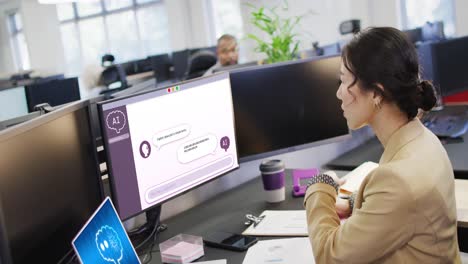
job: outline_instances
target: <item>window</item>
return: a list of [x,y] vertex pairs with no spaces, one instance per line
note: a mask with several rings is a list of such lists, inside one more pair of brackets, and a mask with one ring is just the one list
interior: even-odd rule
[[225,0],[221,1],[217,0],[212,0],[211,3],[213,11],[213,17],[215,28],[216,39],[225,34],[230,34],[235,36],[239,41],[243,36],[243,24],[241,12],[241,4],[240,0]]
[[403,0],[402,4],[403,14],[403,25],[406,29],[410,29],[420,27],[426,23],[426,22],[443,21],[444,25],[444,32],[446,36],[454,36],[455,32],[454,9],[454,4],[453,0]]
[[30,69],[30,62],[27,44],[26,41],[22,26],[22,21],[21,16],[19,12],[15,12],[8,15],[7,16],[9,30],[10,36],[10,42],[12,47],[15,66],[17,70],[23,70]]
[[123,62],[158,54],[170,52],[168,20],[164,4],[162,0],[102,0],[93,2],[83,2],[57,5],[58,16],[61,23],[61,31],[67,67],[66,72],[71,75],[79,75],[85,66],[100,64],[102,55],[109,53],[113,54],[118,62]]

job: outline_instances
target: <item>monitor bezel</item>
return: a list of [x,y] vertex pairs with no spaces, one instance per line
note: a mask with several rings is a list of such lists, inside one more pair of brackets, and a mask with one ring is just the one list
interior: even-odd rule
[[[19,124],[0,131],[0,144],[13,138],[19,135],[41,126],[79,110],[86,109],[86,115],[88,119],[88,130],[91,142],[91,146],[93,149],[91,158],[94,160],[96,181],[98,183],[99,197],[99,203],[103,201],[105,197],[104,192],[104,184],[101,177],[97,154],[97,147],[94,133],[93,133],[91,121],[92,116],[89,108],[91,99],[89,100],[83,100],[56,107],[54,111]],[[0,241],[0,249],[2,254],[6,259],[0,258],[0,260],[5,261],[8,263],[12,263],[11,249],[9,243],[9,239],[5,223],[2,203],[0,200]],[[73,249],[71,246],[69,250],[64,256],[68,255]]]
[[[138,215],[170,201],[195,189],[214,181],[227,174],[239,169],[240,165],[238,149],[236,143],[235,148],[237,166],[208,180],[201,182],[168,198],[162,201],[153,204],[147,208],[143,209],[136,213],[127,216],[123,218],[120,214],[120,204],[116,197],[117,197],[116,184],[113,178],[112,171],[112,162],[109,158],[111,154],[109,150],[108,141],[104,132],[105,122],[103,118],[103,106],[109,104],[128,99],[133,97],[142,96],[152,93],[157,93],[161,90],[164,90],[173,87],[190,83],[198,82],[216,77],[221,79],[224,74],[229,81],[229,73],[225,72],[221,72],[209,76],[201,77],[172,84],[147,91],[143,91],[135,94],[111,99],[97,103],[98,107],[101,129],[102,140],[107,159],[106,161],[108,178],[110,185],[111,196],[120,218],[123,221],[127,220]],[[232,108],[234,135],[235,142],[237,142],[235,120],[234,109],[234,105],[231,99],[231,106]]]

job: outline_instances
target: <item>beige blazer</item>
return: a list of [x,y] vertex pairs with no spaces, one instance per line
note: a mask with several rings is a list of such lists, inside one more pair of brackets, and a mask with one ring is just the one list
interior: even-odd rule
[[434,263],[461,263],[457,239],[457,221],[454,191],[454,179],[453,170],[445,150],[436,136],[422,125],[419,119],[414,119],[394,133],[389,140],[380,161],[380,166],[369,174],[362,183],[355,200],[355,207],[350,217],[341,225],[335,209],[336,191],[330,185],[319,183],[309,186],[304,200],[307,216],[309,236],[316,262],[321,263],[413,263],[421,264]]

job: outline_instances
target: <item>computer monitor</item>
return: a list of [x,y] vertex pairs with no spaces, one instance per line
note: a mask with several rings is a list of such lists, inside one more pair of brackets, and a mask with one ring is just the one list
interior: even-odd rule
[[46,103],[52,106],[56,106],[75,101],[80,100],[80,94],[79,87],[78,78],[74,77],[76,78],[71,78],[59,80],[53,80],[49,82],[29,85],[25,87],[26,92],[26,96],[28,107],[29,112],[34,111],[34,107],[39,104]]
[[177,51],[172,53],[172,59],[174,70],[174,75],[175,79],[179,80],[183,80],[187,71],[188,67],[189,60],[190,54],[190,50],[188,49],[184,49],[186,50]]
[[236,133],[239,156],[241,162],[247,161],[330,142],[349,136],[349,131],[338,100],[336,94],[339,84],[340,56],[320,57],[262,66],[231,72],[231,79],[232,91],[236,121]]
[[88,101],[75,103],[19,125],[0,132],[0,202],[1,206],[0,218],[3,228],[0,232],[4,235],[7,252],[12,258],[5,263],[56,263],[72,250],[71,243],[72,239],[99,205],[103,198],[96,158],[93,137],[91,133],[89,122]]
[[168,54],[160,54],[162,55],[158,55],[152,56],[148,58],[151,62],[152,68],[154,72],[154,76],[156,77],[157,82],[162,82],[171,79],[171,72],[170,70],[172,66],[172,62]]
[[135,61],[137,68],[137,73],[139,73],[153,71],[153,66],[150,58],[145,58],[147,59],[142,59]]
[[337,43],[334,43],[322,46],[323,53],[320,55],[324,55],[327,56],[340,54],[340,45],[337,41]]
[[208,77],[194,80],[163,89],[100,103],[99,107],[104,145],[108,158],[107,163],[113,199],[122,220],[131,217],[216,178],[238,167],[233,109],[229,76],[226,72]]
[[462,37],[460,38],[452,39],[439,42],[427,42],[421,43],[417,48],[419,57],[422,79],[431,80],[436,88],[436,91],[443,96],[447,96],[468,90],[468,76],[465,70],[468,66],[468,51],[466,48],[468,44],[468,37]]
[[14,88],[8,88],[0,91],[0,121],[3,121],[22,116],[26,115],[28,112],[28,106],[26,98],[25,87],[16,87]]
[[420,27],[417,28],[405,30],[402,31],[410,41],[411,42],[414,44],[418,42],[419,42],[423,41],[422,30],[422,28]]
[[433,57],[432,61],[434,69],[434,80],[435,84],[440,86],[440,89],[443,96],[451,95],[460,92],[468,90],[468,76],[467,72],[468,66],[468,37],[462,37],[432,44],[432,53]]

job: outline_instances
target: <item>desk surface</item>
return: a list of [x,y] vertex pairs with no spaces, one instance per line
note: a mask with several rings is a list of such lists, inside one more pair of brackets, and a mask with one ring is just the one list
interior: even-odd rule
[[[160,234],[159,233],[158,244],[180,233],[184,233],[194,235],[204,236],[211,232],[219,230],[236,233],[240,233],[244,231],[245,213],[251,213],[257,216],[265,210],[303,210],[303,197],[295,198],[291,196],[292,186],[292,182],[289,171],[286,172],[286,200],[280,203],[272,204],[265,202],[262,182],[260,176],[244,184],[224,193],[220,194],[209,200],[185,212],[163,222],[168,225],[168,229]],[[198,261],[204,261],[222,259],[227,259],[227,263],[242,263],[245,256],[246,252],[237,252],[204,246],[205,256]],[[461,209],[461,213],[459,212],[459,226],[468,227],[468,181],[462,180],[456,180],[456,192],[457,204]],[[159,252],[155,252],[151,263],[161,263]],[[346,171],[337,171],[338,175],[342,176],[346,174]],[[260,237],[259,240],[269,239],[273,239],[273,237]]]
[[[379,161],[384,149],[376,137],[372,139],[352,150],[329,162],[326,166],[332,169],[347,170],[352,170],[364,162],[367,161],[379,162]],[[444,146],[451,161],[454,170],[455,178],[468,179],[468,132],[462,136],[464,142],[454,143],[445,143]],[[460,107],[466,107],[465,105]],[[457,106],[452,106],[453,108]]]
[[[266,202],[263,196],[263,186],[260,176],[255,179],[226,192],[222,193],[207,201],[185,212],[163,222],[168,225],[168,229],[159,234],[158,242],[162,242],[180,233],[184,233],[193,235],[204,236],[214,231],[223,231],[237,233],[241,233],[246,229],[245,222],[245,214],[250,213],[255,215],[259,215],[265,210],[303,210],[303,197],[295,198],[291,196],[292,188],[292,180],[288,171],[286,174],[286,200],[280,203],[274,204],[270,204]],[[234,264],[242,262],[247,251],[243,252],[237,252],[204,246],[205,256],[198,261],[204,261],[222,259],[227,259],[227,263]],[[161,263],[160,253],[153,253],[153,259],[151,263]],[[263,237],[259,240],[266,239],[271,239],[271,237]]]
[[132,75],[130,75],[126,76],[128,84],[131,85],[136,84],[143,81],[153,78],[154,78],[154,72],[152,71],[147,71],[149,72],[144,72]]

